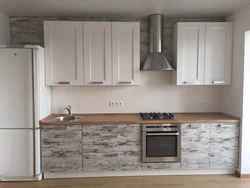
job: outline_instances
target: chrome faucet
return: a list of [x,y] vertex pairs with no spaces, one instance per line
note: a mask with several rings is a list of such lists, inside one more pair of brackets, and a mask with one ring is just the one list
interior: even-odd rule
[[69,116],[72,116],[71,110],[71,106],[69,105],[68,104],[65,108],[65,110],[67,110],[69,114]]

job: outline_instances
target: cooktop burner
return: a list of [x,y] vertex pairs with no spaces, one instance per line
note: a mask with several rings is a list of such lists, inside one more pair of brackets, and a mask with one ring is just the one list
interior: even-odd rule
[[153,112],[149,113],[140,113],[140,115],[139,115],[142,120],[172,120],[176,119],[174,115],[171,113],[166,113]]

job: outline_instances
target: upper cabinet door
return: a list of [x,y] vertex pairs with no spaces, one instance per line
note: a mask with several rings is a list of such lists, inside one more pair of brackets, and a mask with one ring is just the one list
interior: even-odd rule
[[84,64],[84,85],[112,85],[111,78],[112,80],[111,69],[111,22],[83,22],[83,30]]
[[176,62],[177,66],[177,76],[176,85],[204,85],[204,57],[205,35],[205,23],[201,23],[197,22],[198,23],[179,23],[176,25],[175,32],[176,38],[174,46],[176,46],[176,49],[174,49]]
[[231,84],[231,76],[232,54],[232,23],[206,23],[206,31],[205,64],[205,84],[208,85],[226,85]]
[[139,49],[140,43],[140,26],[138,22],[112,22],[112,52],[113,74],[113,85],[140,85],[140,47]]
[[46,85],[64,85],[62,84],[71,85],[83,85],[83,57],[82,34],[82,22],[62,21],[45,21],[44,24],[44,29],[45,51],[46,73]]

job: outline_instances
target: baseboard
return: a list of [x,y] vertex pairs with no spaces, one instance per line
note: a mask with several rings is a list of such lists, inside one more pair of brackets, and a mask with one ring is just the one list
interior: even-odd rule
[[39,174],[35,176],[0,176],[0,182],[3,181],[15,182],[13,181],[21,182],[35,181],[39,181],[42,180],[43,176],[43,174]]
[[235,173],[236,177],[241,178],[241,174],[236,170]]
[[241,178],[250,178],[250,174],[242,174],[236,170],[235,173],[236,177]]
[[118,171],[98,172],[85,172],[59,173],[54,173],[46,172],[44,173],[44,177],[45,179],[58,178],[74,178],[95,177],[109,177],[130,176],[151,176],[172,175],[207,175],[228,174],[234,174],[236,169],[209,169],[189,170],[169,170],[163,169],[165,170],[157,170],[137,171]]

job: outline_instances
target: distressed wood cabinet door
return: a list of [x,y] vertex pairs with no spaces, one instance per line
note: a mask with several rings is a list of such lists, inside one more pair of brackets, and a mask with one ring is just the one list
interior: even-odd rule
[[209,151],[210,146],[209,142],[210,130],[210,124],[183,124],[185,125],[181,125],[181,168],[184,169],[205,169],[209,168]]
[[232,55],[232,23],[206,23],[206,35],[205,58],[205,85],[226,85],[231,84],[231,77]]
[[113,85],[139,85],[140,83],[140,22],[112,22],[112,49],[113,81]]
[[90,125],[84,125],[82,130],[83,154],[83,171],[86,172],[91,171],[95,172],[99,171],[132,170],[141,170],[141,136],[140,125],[135,124],[127,125],[121,124],[119,125],[100,125],[96,126]]
[[42,172],[82,172],[82,126],[78,125],[70,126],[64,125],[56,126],[46,126],[42,127],[41,132],[42,157]]
[[210,168],[234,168],[238,167],[238,160],[239,140],[239,125],[237,124],[211,124],[210,148]]
[[84,85],[111,85],[112,83],[111,78],[112,80],[111,53],[111,22],[83,22],[83,37],[84,59]]
[[83,85],[83,57],[82,34],[82,22],[62,21],[44,21],[44,41],[45,45],[46,81],[46,85],[52,86],[61,85]]

